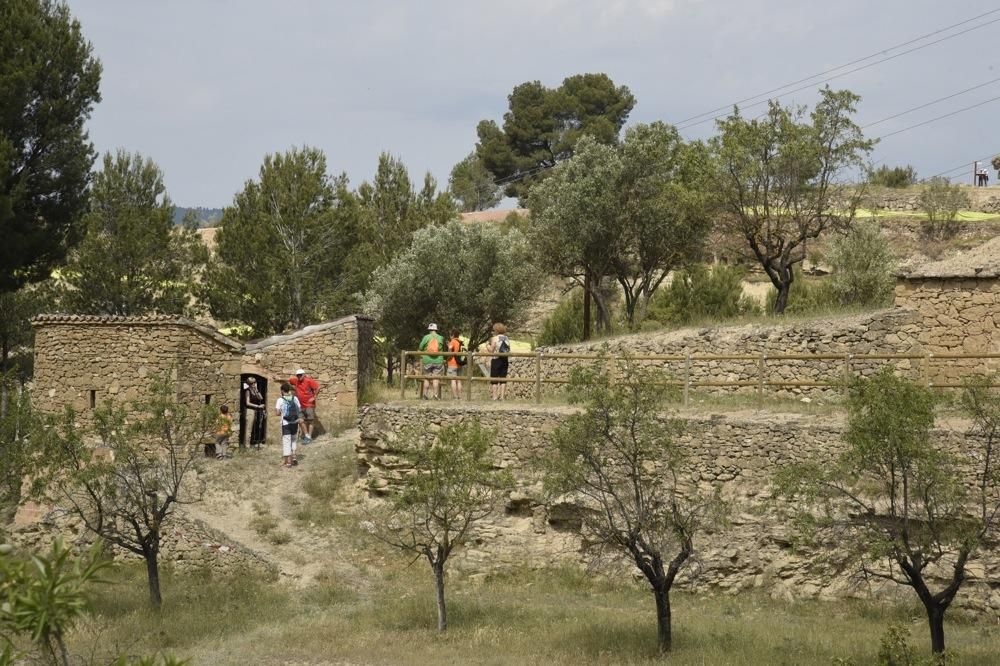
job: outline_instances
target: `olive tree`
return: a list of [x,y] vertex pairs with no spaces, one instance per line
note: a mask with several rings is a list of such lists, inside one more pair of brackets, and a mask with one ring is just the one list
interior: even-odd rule
[[[439,631],[446,631],[445,575],[447,561],[457,547],[465,541],[475,524],[494,512],[508,496],[514,482],[509,472],[496,468],[489,454],[495,435],[476,423],[445,426],[434,435],[416,430],[404,431],[394,452],[400,459],[400,465],[414,471],[404,477],[401,485],[380,507],[373,509],[365,526],[374,537],[399,550],[427,560],[434,574]],[[372,479],[370,489],[381,491]]]
[[970,379],[960,399],[973,424],[965,440],[965,456],[950,452],[932,437],[937,396],[928,388],[894,374],[890,367],[867,379],[860,378],[850,387],[845,451],[833,461],[820,460],[789,466],[778,475],[778,485],[784,495],[795,500],[802,513],[800,524],[835,536],[840,551],[855,559],[862,574],[912,588],[926,611],[933,653],[945,651],[944,616],[965,581],[969,559],[996,535],[1000,506],[1000,472],[997,459],[1000,440],[1000,399],[992,387],[997,377]]
[[847,178],[864,167],[864,159],[873,147],[875,141],[865,139],[861,130],[851,119],[860,98],[848,90],[835,91],[825,88],[807,120],[804,108],[789,108],[772,101],[766,114],[758,119],[743,118],[738,111],[718,123],[719,133],[713,140],[716,174],[714,191],[723,214],[720,223],[727,233],[743,240],[778,292],[774,304],[775,314],[784,313],[795,274],[793,268],[807,257],[807,242],[833,227],[847,227],[853,222],[858,205],[864,195],[864,188],[846,182]]
[[685,448],[676,440],[684,424],[664,412],[666,398],[661,374],[641,366],[626,357],[612,377],[606,357],[591,367],[578,367],[571,370],[568,394],[585,409],[568,417],[553,434],[550,452],[544,462],[547,488],[553,494],[571,494],[581,499],[584,535],[588,542],[627,557],[639,569],[651,588],[655,601],[660,652],[670,651],[672,643],[670,592],[678,574],[695,551],[695,537],[707,527],[721,524],[724,506],[716,493],[707,493],[690,481],[692,468]]

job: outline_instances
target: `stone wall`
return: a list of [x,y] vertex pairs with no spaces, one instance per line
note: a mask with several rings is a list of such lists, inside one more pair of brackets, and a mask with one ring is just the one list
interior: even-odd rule
[[[293,333],[275,336],[247,345],[243,360],[244,372],[258,372],[272,379],[287,380],[300,366],[320,383],[321,392],[317,402],[317,413],[320,420],[330,422],[357,405],[359,392],[369,379],[372,350],[372,319],[362,316],[350,316],[331,322],[306,327]],[[272,384],[268,397],[269,402],[273,402],[278,394],[276,385]]]
[[82,422],[88,422],[91,409],[109,399],[127,405],[136,400],[148,397],[154,379],[168,376],[174,381],[178,400],[196,407],[207,403],[236,405],[239,397],[240,345],[210,329],[178,317],[150,316],[129,318],[43,315],[33,321],[36,330],[35,347],[35,367],[32,398],[36,406],[43,411],[54,413],[69,405],[77,411]]
[[[729,590],[761,588],[779,597],[837,597],[869,594],[870,582],[862,587],[852,575],[854,569],[835,557],[836,550],[811,550],[796,541],[790,522],[791,507],[772,496],[771,479],[781,465],[808,460],[831,460],[841,449],[842,418],[764,413],[758,416],[685,416],[688,426],[679,443],[692,455],[691,481],[706,490],[718,488],[730,505],[730,525],[725,531],[698,536],[695,557],[686,574],[695,588]],[[394,452],[396,433],[410,425],[424,425],[432,430],[461,421],[476,421],[498,434],[493,453],[497,466],[511,470],[519,484],[504,508],[475,533],[469,545],[456,556],[458,566],[478,570],[523,565],[539,567],[558,561],[589,563],[593,555],[579,532],[579,508],[562,497],[550,502],[542,492],[537,460],[553,431],[571,410],[567,408],[550,409],[369,405],[360,409],[360,436],[357,448],[359,475],[387,493],[406,472]],[[1000,554],[995,547],[969,565],[969,580],[957,604],[994,615],[1000,614]],[[950,450],[965,452],[961,429],[936,432]],[[873,590],[884,595],[898,594],[912,601],[906,591],[890,585]]]
[[[873,188],[869,191],[869,202],[864,207],[872,206],[877,210],[921,212],[918,200],[923,187],[916,186],[903,189],[887,188],[883,187]],[[978,188],[970,185],[962,188],[970,197],[970,210],[985,213],[1000,213],[1000,189],[994,187]],[[995,182],[996,171],[991,170],[991,182]]]
[[[593,342],[538,349],[543,353],[542,380],[566,379],[573,364],[594,362],[544,357],[561,354],[595,354],[605,349],[612,355],[660,355],[682,357],[677,360],[643,360],[642,364],[660,368],[675,380],[683,380],[686,370],[685,355],[691,354],[690,377],[692,382],[745,382],[751,385],[739,387],[693,387],[696,391],[755,393],[760,376],[760,355],[764,355],[765,394],[775,397],[819,396],[839,392],[838,388],[814,388],[777,385],[781,382],[839,382],[845,375],[843,359],[803,359],[781,360],[767,357],[782,355],[817,355],[922,353],[917,321],[909,310],[896,309],[846,317],[768,325],[749,325],[718,328],[692,328],[651,334],[622,336]],[[903,372],[915,375],[922,370],[916,361],[859,360],[851,361],[850,371],[855,374],[869,374],[886,362],[892,362]],[[535,378],[534,358],[511,358],[510,377]],[[534,383],[511,383],[508,390],[516,397],[526,399],[534,395]],[[697,355],[752,356],[748,359],[698,360]],[[543,392],[557,391],[556,384],[544,384]]]

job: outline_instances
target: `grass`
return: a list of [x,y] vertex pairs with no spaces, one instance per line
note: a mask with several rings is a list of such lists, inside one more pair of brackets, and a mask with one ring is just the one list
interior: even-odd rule
[[[407,568],[392,561],[364,599],[339,589],[335,580],[305,591],[246,577],[232,578],[165,573],[163,613],[147,610],[143,574],[137,566],[118,569],[113,584],[97,588],[93,619],[70,636],[71,648],[77,654],[115,650],[146,654],[160,649],[193,659],[193,663],[232,664],[310,663],[419,664],[446,663],[506,665],[541,664],[659,664],[652,597],[642,584],[589,576],[578,570],[514,571],[478,582],[459,576],[448,577],[449,631],[437,634],[432,579],[424,561]],[[929,649],[922,614],[916,608],[860,602],[778,602],[756,594],[708,597],[675,592],[672,596],[674,611],[674,649],[668,663],[683,665],[787,664],[828,666],[835,657],[851,657],[858,663],[873,663],[880,637],[889,623],[902,621],[911,627],[911,642],[921,655]],[[971,623],[952,611],[945,631],[957,665],[991,663],[999,636],[997,626]]]

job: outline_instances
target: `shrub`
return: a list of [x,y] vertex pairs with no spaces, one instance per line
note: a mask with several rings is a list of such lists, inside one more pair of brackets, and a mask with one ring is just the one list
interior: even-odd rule
[[845,305],[862,305],[880,306],[891,304],[894,284],[893,273],[896,266],[896,260],[890,249],[888,241],[878,224],[873,222],[859,222],[854,225],[846,235],[836,237],[832,242],[828,255],[834,270],[830,285],[840,302]]
[[701,319],[724,320],[747,314],[759,313],[760,308],[752,299],[743,295],[742,281],[745,271],[739,267],[719,264],[710,269],[701,263],[675,272],[670,285],[655,292],[646,315],[648,319],[671,325],[685,325]]
[[[542,346],[555,345],[577,342],[583,340],[583,307],[584,295],[582,290],[576,289],[570,293],[568,298],[563,299],[548,317],[544,320],[537,344]],[[595,316],[595,308],[592,308],[591,315],[592,327],[596,320]]]
[[[805,277],[796,265],[793,284],[791,286],[788,303],[785,310],[786,314],[808,314],[838,309],[842,306],[840,300],[832,285],[832,280],[822,278],[816,279],[810,279]],[[767,303],[767,311],[774,313],[774,304],[777,297],[777,290],[772,287],[768,292]]]
[[915,170],[911,165],[892,167],[883,165],[878,168],[874,169],[869,172],[869,180],[872,185],[894,188],[904,188],[913,185],[917,182],[917,175]]
[[924,231],[927,236],[933,238],[939,238],[948,237],[954,234],[955,228],[954,222],[959,210],[970,206],[970,197],[958,184],[951,184],[947,178],[937,177],[930,180],[919,196],[918,203],[927,216],[924,226]]

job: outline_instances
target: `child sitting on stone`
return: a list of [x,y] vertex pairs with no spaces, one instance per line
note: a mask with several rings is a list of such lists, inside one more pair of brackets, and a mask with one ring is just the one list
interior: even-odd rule
[[227,405],[222,405],[219,409],[220,414],[217,421],[216,436],[216,458],[220,460],[230,457],[227,452],[227,448],[230,437],[232,433],[232,417],[229,413],[229,409]]

